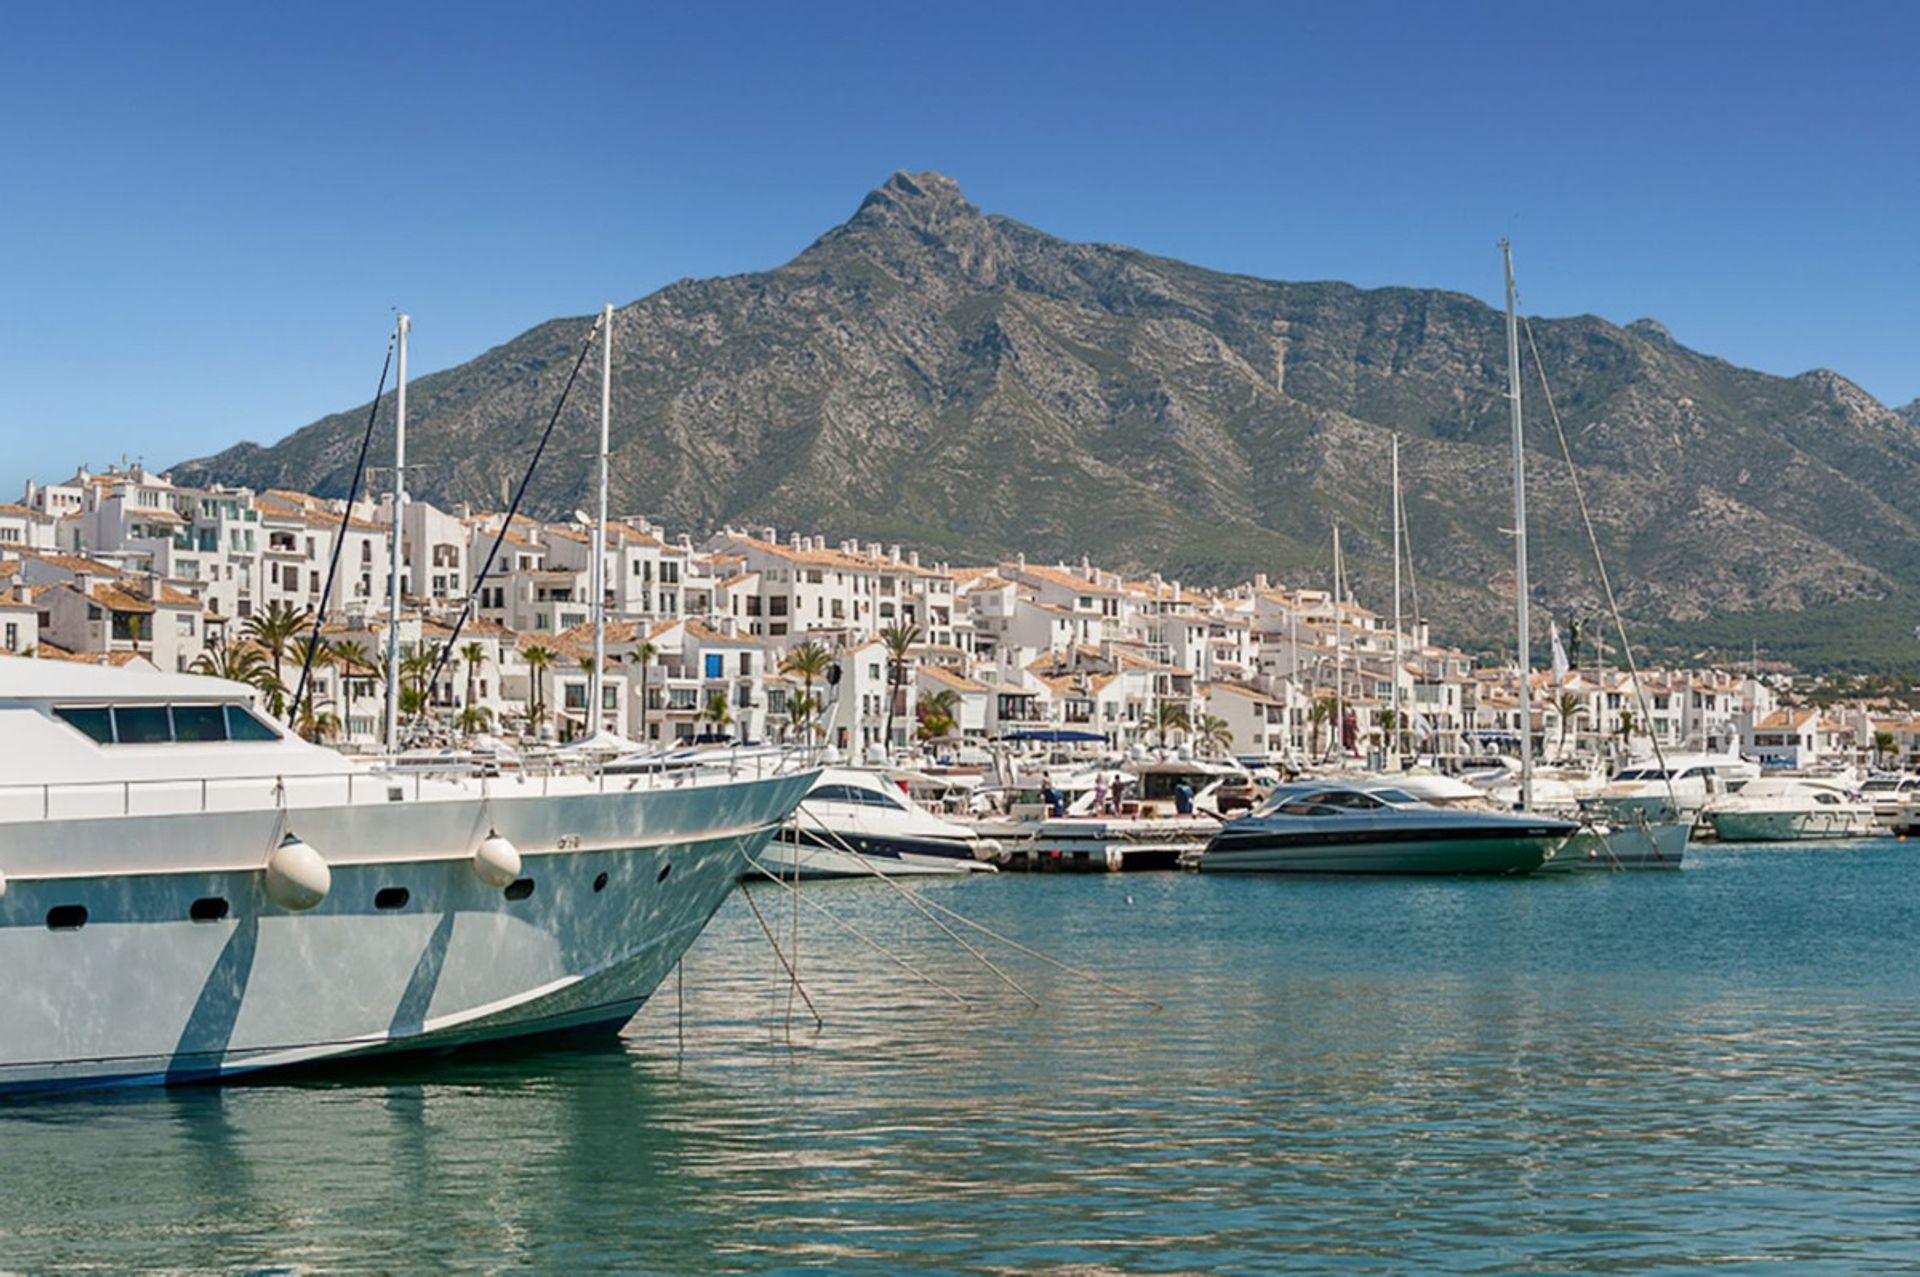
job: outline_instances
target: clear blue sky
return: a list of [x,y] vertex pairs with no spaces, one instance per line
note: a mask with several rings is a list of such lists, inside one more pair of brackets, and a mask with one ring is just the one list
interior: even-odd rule
[[162,465],[246,438],[268,441],[371,392],[392,306],[415,315],[415,372],[452,365],[548,317],[629,301],[677,278],[763,269],[788,259],[897,168],[947,171],[980,206],[1070,238],[1122,242],[1216,267],[1273,277],[1449,287],[1493,298],[1500,286],[1494,240],[1510,233],[1529,310],[1663,319],[1684,344],[1774,372],[1833,366],[1892,404],[1920,395],[1920,110],[1914,77],[1920,5],[1776,4],[1052,4],[14,5],[0,57],[0,495],[129,453]]

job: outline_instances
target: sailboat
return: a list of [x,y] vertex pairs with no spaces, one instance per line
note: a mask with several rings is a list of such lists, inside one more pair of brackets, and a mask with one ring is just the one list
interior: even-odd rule
[[[1510,241],[1500,240],[1504,266],[1510,412],[1512,429],[1516,608],[1520,732],[1519,810],[1536,811],[1532,738],[1529,594],[1524,439],[1516,297]],[[1690,823],[1653,819],[1643,813],[1624,820],[1589,819],[1542,867],[1549,872],[1585,868],[1616,869],[1679,869],[1691,829]],[[1605,584],[1604,562],[1600,562],[1597,540],[1592,545]],[[1616,627],[1621,625],[1617,610],[1613,608]],[[1607,586],[1608,602],[1612,606],[1611,587]]]

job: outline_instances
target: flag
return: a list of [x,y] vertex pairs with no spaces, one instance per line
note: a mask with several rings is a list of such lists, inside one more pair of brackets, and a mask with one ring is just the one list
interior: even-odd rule
[[1552,681],[1556,686],[1564,683],[1568,677],[1570,666],[1557,623],[1550,620],[1550,637],[1552,661]]
[[1423,744],[1427,742],[1432,734],[1430,725],[1424,713],[1415,710],[1412,715],[1412,726],[1416,739]]

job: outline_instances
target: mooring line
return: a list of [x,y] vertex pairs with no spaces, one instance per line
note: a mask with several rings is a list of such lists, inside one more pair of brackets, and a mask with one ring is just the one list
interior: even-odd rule
[[797,974],[781,949],[776,938],[768,925],[757,904],[753,901],[750,893],[742,893],[781,965],[786,969],[808,1010],[814,1017],[817,1028],[824,1027],[824,1022],[803,987],[799,987]]
[[[843,919],[815,901],[804,896],[795,896],[797,900],[824,916],[831,922],[845,930],[915,977],[970,1009],[973,1004],[966,996],[921,971],[855,925]],[[768,880],[780,883],[780,879],[751,857],[742,854],[749,866]]]
[[[918,897],[916,893],[907,890],[891,877],[847,846],[834,831],[821,825],[823,831],[870,873],[885,883],[956,943],[1037,1009],[1043,1006],[1042,1002],[977,948],[934,915]],[[817,816],[807,813],[817,826],[821,823]]]

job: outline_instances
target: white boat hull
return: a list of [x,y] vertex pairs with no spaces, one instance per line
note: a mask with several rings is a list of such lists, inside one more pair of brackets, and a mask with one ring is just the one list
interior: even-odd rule
[[1826,810],[1710,811],[1705,814],[1720,841],[1729,843],[1746,842],[1833,840],[1869,837],[1875,833],[1875,823],[1870,812]]
[[[448,1047],[624,1023],[652,993],[733,887],[743,857],[758,851],[805,792],[810,774],[680,790],[305,809],[291,813],[298,834],[330,860],[332,888],[312,911],[292,914],[269,900],[260,867],[281,826],[273,811],[0,825],[0,861],[10,869],[0,914],[0,1090],[205,1080],[268,1068],[399,1050]],[[475,873],[469,850],[491,826],[520,846],[525,890],[490,887]],[[195,902],[225,901],[226,917],[194,922]],[[79,929],[54,929],[55,910],[87,910]],[[205,868],[142,873],[138,861]]]
[[1571,836],[1537,872],[1560,873],[1577,871],[1676,870],[1682,868],[1692,826],[1671,821],[1631,824],[1607,829],[1583,828]]

